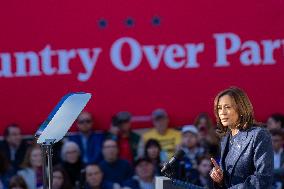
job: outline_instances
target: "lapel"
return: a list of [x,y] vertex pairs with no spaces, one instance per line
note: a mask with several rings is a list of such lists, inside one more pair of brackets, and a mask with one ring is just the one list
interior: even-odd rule
[[237,133],[240,135],[236,138],[236,140],[233,145],[232,148],[229,153],[229,157],[231,158],[232,171],[233,170],[236,164],[242,153],[245,149],[249,143],[253,135],[251,133],[253,132],[243,131],[238,131],[241,133]]
[[228,133],[222,138],[221,143],[221,155],[220,164],[223,171],[225,167],[224,166],[225,159],[224,154],[225,150],[227,146],[229,137],[229,133]]

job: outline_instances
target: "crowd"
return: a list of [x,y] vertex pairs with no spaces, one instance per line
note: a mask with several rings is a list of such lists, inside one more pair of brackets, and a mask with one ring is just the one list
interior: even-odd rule
[[[82,112],[78,117],[76,121],[78,128],[78,133],[68,136],[62,141],[54,145],[53,161],[54,165],[53,170],[53,189],[75,189],[79,188],[92,189],[154,189],[154,177],[161,174],[161,168],[178,150],[182,149],[186,154],[173,166],[171,171],[175,173],[171,175],[175,178],[190,182],[197,185],[212,188],[212,181],[209,176],[209,173],[212,168],[210,158],[219,159],[219,138],[215,131],[215,127],[210,117],[205,112],[198,115],[194,123],[189,125],[185,125],[178,129],[169,128],[169,117],[166,111],[162,109],[153,110],[152,117],[152,121],[153,127],[149,130],[142,134],[135,133],[131,127],[131,114],[128,112],[120,112],[112,117],[109,132],[95,132],[93,116],[88,112]],[[23,140],[21,133],[21,128],[16,124],[10,124],[5,128],[4,135],[4,139],[0,145],[0,189],[37,189],[42,188],[43,183],[42,166],[43,164],[41,150],[40,146],[32,140]],[[274,184],[275,188],[284,188],[284,151],[283,153],[284,139],[283,131],[284,125],[284,117],[280,114],[273,114],[267,120],[266,128],[271,132],[274,154]]]

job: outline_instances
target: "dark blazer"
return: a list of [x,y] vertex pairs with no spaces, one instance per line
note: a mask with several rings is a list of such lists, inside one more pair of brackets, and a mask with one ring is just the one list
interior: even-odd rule
[[276,169],[274,169],[274,181],[281,181],[283,184],[283,188],[284,186],[284,151],[283,151],[280,156],[281,156],[280,159],[280,168]]
[[[88,137],[87,142],[87,153],[88,161],[83,163],[89,164],[92,163],[98,163],[103,159],[101,151],[102,151],[102,147],[105,136],[103,133],[94,133],[94,132]],[[79,132],[79,134],[73,135],[69,137],[69,140],[74,142],[77,143],[81,151],[81,157],[83,161],[83,159],[84,151],[82,141],[82,136]]]
[[15,156],[15,160],[13,161],[11,160],[10,149],[10,148],[7,142],[5,140],[1,142],[0,147],[1,151],[3,151],[6,156],[7,159],[9,160],[13,167],[16,172],[20,167],[20,166],[24,159],[26,151],[27,151],[28,145],[27,141],[23,139],[19,147],[16,152]]
[[238,136],[235,141],[231,149],[228,153],[224,158],[224,152],[228,143],[229,138],[229,134],[223,137],[221,141],[221,156],[220,165],[223,171],[225,168],[225,159],[226,158],[229,163],[229,171],[230,175],[229,179],[224,179],[224,182],[222,186],[218,185],[214,183],[215,188],[243,189],[269,189],[272,187],[273,177],[273,153],[271,137],[270,133],[266,129],[259,127],[252,127],[248,129],[243,131],[239,131]]

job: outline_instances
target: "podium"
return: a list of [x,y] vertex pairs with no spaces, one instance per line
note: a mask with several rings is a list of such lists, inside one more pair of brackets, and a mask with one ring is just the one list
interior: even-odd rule
[[53,175],[52,168],[52,146],[63,138],[77,118],[88,102],[91,97],[90,93],[79,92],[77,93],[70,93],[64,96],[49,115],[47,119],[43,123],[37,131],[34,137],[37,139],[37,143],[41,145],[43,162],[43,189],[52,189],[52,179]]
[[155,189],[206,189],[208,188],[198,186],[190,183],[178,180],[168,178],[168,177],[161,176],[157,176],[156,178],[155,176]]

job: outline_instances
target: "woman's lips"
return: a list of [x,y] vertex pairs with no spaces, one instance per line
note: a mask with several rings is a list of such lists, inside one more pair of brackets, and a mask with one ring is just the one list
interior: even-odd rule
[[223,122],[227,122],[228,120],[228,118],[224,118],[220,120]]

